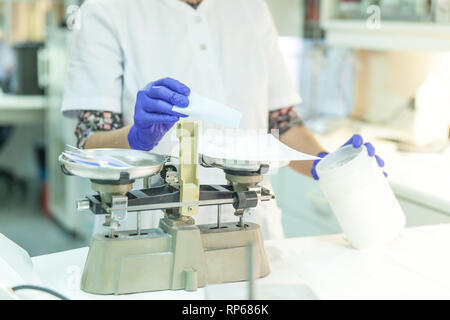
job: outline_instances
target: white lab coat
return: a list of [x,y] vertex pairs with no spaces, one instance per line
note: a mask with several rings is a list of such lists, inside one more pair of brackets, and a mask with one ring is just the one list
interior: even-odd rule
[[[62,110],[66,116],[75,116],[74,110],[101,110],[123,113],[125,125],[133,121],[134,107],[137,92],[149,82],[165,77],[172,77],[188,85],[192,90],[243,112],[241,128],[259,132],[268,132],[268,111],[297,104],[301,100],[290,78],[278,46],[276,29],[268,9],[263,0],[203,0],[197,10],[178,0],[87,0],[81,8],[80,30],[73,31],[70,48],[68,73]],[[280,211],[275,202],[264,204],[253,212],[249,219],[261,224],[264,238],[270,239],[283,237]],[[226,183],[223,172],[218,169],[201,168],[199,173],[200,183]],[[172,129],[152,151],[169,155],[177,145],[176,132]],[[213,223],[216,218],[216,208],[200,208],[200,214],[195,217],[197,223]],[[230,207],[224,214],[224,221],[235,220]],[[203,128],[221,128],[205,122]],[[268,179],[263,184],[270,188]]]

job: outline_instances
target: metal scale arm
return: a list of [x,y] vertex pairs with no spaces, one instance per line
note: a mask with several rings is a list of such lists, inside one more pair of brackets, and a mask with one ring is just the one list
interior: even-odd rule
[[[166,185],[139,190],[130,191],[126,195],[128,202],[126,210],[129,212],[155,210],[161,210],[173,208],[180,208],[190,206],[209,206],[231,204],[236,209],[247,209],[256,207],[260,201],[268,201],[274,198],[270,191],[262,187],[258,190],[244,191],[238,192],[234,191],[230,185],[199,185],[199,199],[192,201],[180,201],[180,190],[170,185]],[[79,202],[78,207],[84,210],[89,209],[95,214],[108,214],[112,206],[108,204],[103,203],[99,195],[92,195]]]

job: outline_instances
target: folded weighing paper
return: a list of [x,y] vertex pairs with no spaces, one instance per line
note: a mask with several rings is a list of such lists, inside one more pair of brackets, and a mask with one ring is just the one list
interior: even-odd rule
[[174,106],[172,110],[181,114],[190,116],[200,120],[208,121],[231,128],[238,128],[242,117],[242,113],[232,108],[210,99],[191,91],[189,98],[189,106],[185,108]]
[[116,168],[128,168],[132,167],[132,166],[116,158],[111,156],[97,155],[87,153],[77,148],[67,145],[67,146],[76,151],[67,151],[67,150],[62,153],[66,158],[74,162],[91,166],[99,167]]
[[285,145],[271,134],[239,135],[228,134],[220,135],[221,134],[213,135],[203,134],[199,140],[199,153],[212,158],[248,161],[281,161],[304,160],[312,160],[319,159],[318,157],[299,152]]

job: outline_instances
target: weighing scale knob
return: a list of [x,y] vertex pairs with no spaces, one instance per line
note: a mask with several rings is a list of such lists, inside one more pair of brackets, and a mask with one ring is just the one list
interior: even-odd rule
[[238,210],[239,209],[255,208],[258,204],[258,194],[254,191],[246,191],[242,192],[236,192],[235,195],[235,201],[233,204],[234,209]]

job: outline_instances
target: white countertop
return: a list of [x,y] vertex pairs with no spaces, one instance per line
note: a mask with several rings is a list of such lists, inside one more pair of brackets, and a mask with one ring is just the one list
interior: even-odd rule
[[46,108],[47,106],[47,98],[43,95],[19,95],[5,94],[0,92],[0,124],[15,124],[30,123],[43,122]]
[[43,95],[20,95],[8,94],[0,93],[0,110],[7,109],[44,109],[46,105],[46,97]]
[[[88,251],[88,247],[32,258],[35,273],[39,279],[40,283],[57,291],[72,299],[140,299],[144,300],[163,299],[175,300],[182,299],[246,299],[248,295],[248,284],[245,282],[211,285],[206,288],[201,288],[194,292],[188,292],[183,290],[150,292],[117,296],[113,295],[95,295],[83,292],[79,287],[79,282]],[[279,243],[267,244],[266,248],[271,267],[271,274],[263,279],[259,279],[257,284],[258,292],[258,298],[265,299],[315,299],[315,296],[304,282],[289,260],[285,260],[286,256],[280,259]]]
[[[331,235],[318,237],[298,238],[275,241],[269,241],[265,243],[271,269],[271,275],[256,281],[257,298],[266,299],[441,299],[450,299],[450,225],[436,225],[405,229],[401,235],[390,244],[376,249],[358,250],[349,247],[343,235]],[[118,296],[100,296],[88,294],[81,291],[78,285],[88,248],[74,250],[32,258],[35,271],[45,285],[60,292],[73,299],[245,299],[247,294],[247,284],[243,282],[208,286],[195,292],[175,291],[164,291]]]
[[434,225],[405,229],[400,236],[389,244],[379,248],[363,250],[356,250],[349,247],[343,235],[334,235],[312,238],[298,239],[286,242],[285,249],[297,254],[299,272],[315,293],[319,299],[450,299],[450,257],[448,253],[450,248],[450,225]]
[[356,132],[360,133],[366,141],[372,142],[376,149],[377,154],[386,161],[386,170],[389,174],[388,180],[392,187],[396,195],[424,205],[450,215],[450,147],[442,153],[419,153],[403,152],[397,151],[396,145],[383,139],[387,137],[397,138],[399,133],[382,127],[373,126],[360,123],[356,125],[357,130],[354,128],[345,127],[326,135],[318,135],[319,141],[329,150],[335,150],[352,136]]

